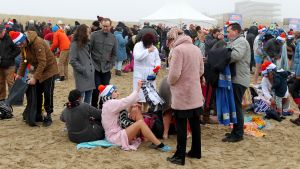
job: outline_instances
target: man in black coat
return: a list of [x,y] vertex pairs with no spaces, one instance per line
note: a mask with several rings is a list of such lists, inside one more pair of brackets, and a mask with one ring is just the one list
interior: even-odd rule
[[15,45],[9,36],[6,32],[5,26],[2,23],[0,26],[0,100],[4,100],[6,97],[6,84],[8,85],[9,91],[12,86],[14,82],[15,63],[15,59],[20,53],[20,49],[16,46]]

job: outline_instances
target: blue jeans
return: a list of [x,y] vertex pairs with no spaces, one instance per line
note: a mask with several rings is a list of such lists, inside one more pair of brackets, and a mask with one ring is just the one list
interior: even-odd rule
[[90,104],[91,104],[93,90],[88,90],[90,91],[85,91],[81,92],[81,96],[84,100],[85,103]]
[[122,65],[123,61],[116,61],[115,64],[115,69],[118,70],[122,70]]
[[[18,71],[18,70],[20,66],[21,57],[19,54],[15,59],[15,72],[17,75]],[[28,74],[28,70],[26,66],[25,73],[25,74],[23,78],[21,79],[24,81],[28,80],[27,79]]]

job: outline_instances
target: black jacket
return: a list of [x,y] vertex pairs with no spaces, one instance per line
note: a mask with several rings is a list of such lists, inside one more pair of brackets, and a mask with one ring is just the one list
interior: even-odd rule
[[205,39],[205,56],[208,56],[208,54],[210,50],[218,40],[214,38],[212,34],[208,34]]
[[276,71],[274,74],[273,81],[272,90],[274,90],[276,96],[280,97],[284,97],[287,91],[287,85],[288,87],[287,81],[287,77],[288,79],[289,73],[286,71]]
[[[223,71],[227,64],[228,65],[230,63],[231,57],[231,49],[225,48],[217,48],[210,50],[208,54],[208,59],[206,64],[205,65],[205,78],[208,82],[210,84],[214,87],[217,87],[219,78],[219,73]],[[232,76],[236,73],[234,71],[232,68],[231,70]],[[232,66],[230,67],[235,67],[233,66]]]
[[11,66],[15,65],[15,57],[17,57],[20,53],[20,49],[16,46],[8,35],[9,34],[4,34],[6,35],[2,38],[4,39],[0,39],[0,68],[7,68]]

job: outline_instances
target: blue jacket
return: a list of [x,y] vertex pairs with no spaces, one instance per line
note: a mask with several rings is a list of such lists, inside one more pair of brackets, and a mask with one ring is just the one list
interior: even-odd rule
[[299,38],[296,42],[296,46],[295,53],[293,59],[293,70],[294,70],[297,77],[300,77],[300,40]]
[[115,36],[118,43],[117,58],[116,60],[119,61],[123,61],[127,59],[126,46],[126,45],[128,42],[128,37],[123,38],[122,34],[123,33],[119,31],[115,31],[114,33],[114,37]]

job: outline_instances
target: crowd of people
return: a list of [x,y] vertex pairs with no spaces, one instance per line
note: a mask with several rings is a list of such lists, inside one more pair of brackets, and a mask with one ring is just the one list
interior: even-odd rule
[[[76,90],[70,91],[67,104],[61,115],[61,121],[65,122],[69,138],[72,142],[79,143],[104,139],[119,146],[125,150],[136,150],[143,139],[152,142],[154,148],[163,151],[170,151],[171,147],[161,142],[149,124],[144,119],[144,113],[157,113],[161,114],[163,124],[160,129],[164,131],[161,138],[168,139],[170,125],[174,118],[177,135],[177,150],[172,157],[166,158],[169,162],[180,165],[185,165],[185,157],[201,159],[201,137],[200,124],[212,124],[221,123],[225,125],[233,124],[232,132],[224,134],[223,142],[238,142],[243,140],[244,134],[244,114],[242,102],[244,94],[250,86],[257,92],[260,99],[259,105],[253,102],[253,108],[258,108],[262,103],[269,109],[282,119],[293,114],[289,104],[290,94],[300,109],[300,32],[291,30],[286,32],[275,24],[268,26],[254,25],[247,29],[243,30],[240,24],[227,22],[223,28],[206,29],[196,25],[190,24],[188,30],[186,24],[182,28],[174,27],[168,27],[162,24],[153,25],[146,21],[141,29],[136,25],[130,28],[120,21],[114,28],[110,18],[99,17],[89,26],[76,21],[74,26],[66,25],[60,20],[55,24],[43,22],[39,24],[32,20],[26,23],[25,29],[14,19],[0,24],[0,100],[7,99],[6,84],[10,91],[15,79],[26,78],[29,85],[36,86],[36,105],[37,115],[35,121],[42,122],[46,127],[52,125],[52,118],[55,83],[62,82],[69,80],[68,71],[68,64],[72,65]],[[133,91],[131,95],[125,98],[119,99],[118,87],[109,83],[112,77],[113,68],[116,76],[121,76],[129,71],[133,71]],[[156,102],[156,77],[164,62],[168,73],[159,86],[158,95],[166,102],[160,111],[151,112],[149,101]],[[186,155],[186,143],[190,133],[192,137],[191,149]],[[300,117],[290,121],[300,127]],[[146,82],[153,90],[143,88]],[[219,122],[211,117],[217,115]],[[253,83],[251,86],[251,74],[253,74]]]

